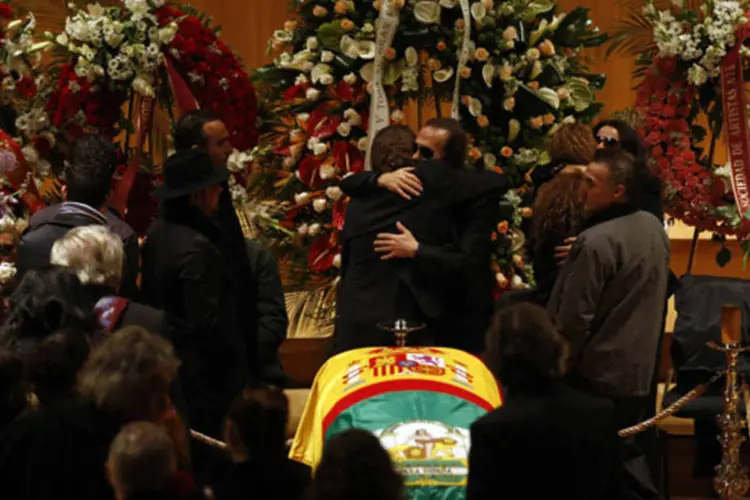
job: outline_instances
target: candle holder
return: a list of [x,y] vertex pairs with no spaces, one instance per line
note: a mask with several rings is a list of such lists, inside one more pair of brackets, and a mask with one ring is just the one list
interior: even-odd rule
[[392,323],[380,323],[377,325],[380,329],[392,332],[395,337],[397,347],[405,347],[407,342],[408,335],[412,332],[424,329],[426,325],[423,323],[411,322],[403,319],[399,319]]
[[709,342],[709,348],[725,352],[727,361],[726,382],[724,393],[724,412],[716,418],[720,429],[719,440],[722,447],[722,461],[716,468],[716,475],[714,479],[714,489],[722,500],[736,500],[742,498],[750,487],[747,468],[742,465],[740,458],[740,448],[745,439],[743,433],[745,422],[741,415],[740,409],[741,393],[738,364],[739,355],[750,348],[736,345],[720,345],[714,342]]
[[742,465],[740,458],[740,448],[745,439],[743,433],[745,422],[740,411],[741,388],[738,363],[740,354],[746,351],[750,348],[741,346],[741,310],[734,306],[724,306],[722,310],[722,345],[712,341],[707,344],[710,348],[724,352],[726,356],[726,383],[724,393],[724,412],[716,418],[720,429],[719,441],[722,447],[722,461],[716,468],[716,475],[714,479],[714,488],[720,498],[726,500],[737,500],[743,497],[750,487],[750,481],[747,468]]

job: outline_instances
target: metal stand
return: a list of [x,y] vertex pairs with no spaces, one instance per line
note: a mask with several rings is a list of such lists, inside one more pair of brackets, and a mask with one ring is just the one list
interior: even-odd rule
[[412,332],[423,329],[426,325],[422,323],[418,323],[408,322],[407,320],[399,319],[392,324],[377,324],[378,328],[392,332],[396,339],[396,343],[397,347],[406,347],[408,335]]
[[714,489],[722,500],[740,500],[750,487],[750,481],[747,468],[742,465],[740,458],[740,448],[745,439],[743,432],[745,423],[740,413],[741,388],[739,379],[738,364],[739,355],[750,348],[734,345],[720,345],[714,342],[710,342],[708,347],[725,352],[727,360],[726,383],[724,394],[724,412],[716,418],[720,428],[720,434],[718,438],[722,446],[722,461],[716,468],[716,475],[714,479]]

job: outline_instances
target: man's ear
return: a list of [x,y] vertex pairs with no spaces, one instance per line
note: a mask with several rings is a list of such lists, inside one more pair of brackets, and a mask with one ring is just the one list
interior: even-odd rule
[[61,193],[62,199],[63,201],[67,201],[67,186],[63,184],[62,188],[61,189]]
[[625,196],[625,189],[624,185],[620,184],[619,184],[614,187],[613,194],[614,194],[614,198],[616,201],[620,201],[624,200]]

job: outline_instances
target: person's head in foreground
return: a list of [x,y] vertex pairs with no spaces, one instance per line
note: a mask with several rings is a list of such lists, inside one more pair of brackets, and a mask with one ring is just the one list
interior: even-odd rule
[[645,148],[641,139],[637,132],[627,122],[620,120],[605,120],[600,122],[594,127],[593,132],[598,149],[615,148],[622,149],[630,154],[637,160],[641,158],[645,155]]
[[195,209],[207,216],[212,216],[218,211],[221,194],[223,190],[222,184],[228,180],[228,171],[225,167],[217,166],[207,152],[202,149],[195,149],[180,150],[167,159],[164,166],[164,184],[155,190],[154,195],[163,201],[167,210],[177,215],[182,214],[189,208]]
[[593,159],[597,149],[597,145],[588,126],[578,123],[572,124],[564,124],[552,135],[549,141],[548,150],[551,162],[557,165],[560,170],[569,165],[584,167],[588,165]]
[[69,163],[64,172],[65,184],[65,194],[67,201],[82,203],[98,210],[104,210],[111,190],[111,182],[117,166],[117,155],[115,146],[109,138],[99,135],[83,135],[73,143],[69,158]]
[[400,500],[405,498],[402,478],[394,469],[390,456],[375,436],[369,432],[357,429],[350,429],[335,436],[326,443],[322,458],[309,491],[309,500]]
[[98,225],[77,227],[71,230],[62,238],[56,241],[51,250],[50,259],[52,264],[71,269],[76,274],[83,285],[102,287],[115,294],[121,283],[124,260],[124,252],[122,240],[107,227]]
[[97,408],[125,422],[141,420],[159,422],[169,418],[174,411],[169,394],[170,388],[177,374],[179,363],[169,342],[138,327],[126,327],[114,333],[95,348],[83,368],[79,377],[78,390],[81,395],[92,401]]
[[487,351],[486,356],[488,366],[499,380],[509,397],[519,394],[542,394],[565,376],[568,351],[567,343],[558,332],[553,321],[545,309],[531,303],[523,303],[500,309],[496,314],[486,336]]
[[161,426],[148,422],[140,421],[124,426],[111,444],[107,464],[107,475],[117,500],[130,500],[160,493],[165,494],[168,489],[171,478],[176,471],[177,462],[172,440]]
[[217,115],[205,110],[192,110],[185,113],[180,119],[177,124],[174,136],[174,145],[178,152],[196,148],[205,150],[216,165],[222,167],[226,166],[229,157],[233,150],[229,137],[229,133],[224,123]]
[[622,150],[614,148],[598,149],[593,162],[588,167],[585,174],[586,182],[585,210],[588,217],[608,209],[614,205],[634,204],[636,192],[636,166],[633,156]]
[[410,128],[402,125],[389,125],[377,133],[373,141],[371,151],[371,158],[373,169],[378,172],[383,173],[392,172],[407,167],[412,167],[416,165],[416,161],[413,157],[415,149],[415,142],[416,136]]
[[90,335],[99,330],[98,321],[86,293],[86,289],[72,270],[54,266],[49,266],[44,268],[29,270],[8,300],[9,306],[0,331],[0,345],[7,347],[33,342],[37,342],[63,329],[72,328],[85,332]]
[[236,463],[249,462],[268,463],[284,461],[286,457],[285,442],[289,410],[287,397],[281,388],[264,387],[247,389],[239,396],[230,408],[227,418],[225,430],[225,438],[232,460]]
[[450,118],[435,118],[429,120],[419,132],[416,139],[418,158],[426,160],[433,159],[439,159],[452,168],[465,169],[469,142],[468,136],[457,120]]

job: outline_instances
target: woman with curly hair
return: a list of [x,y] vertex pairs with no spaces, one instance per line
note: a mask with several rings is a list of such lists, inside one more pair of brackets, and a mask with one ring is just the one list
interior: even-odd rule
[[596,145],[588,127],[582,124],[565,124],[550,138],[549,151],[554,177],[539,188],[533,207],[533,214],[530,246],[533,258],[534,273],[537,286],[533,299],[542,306],[546,304],[556,280],[560,261],[559,248],[565,246],[581,229],[583,221],[584,172],[587,165],[593,160],[596,150]]
[[326,443],[322,459],[308,492],[307,500],[404,500],[403,479],[394,469],[390,456],[373,434],[359,429],[351,429],[335,436]]

